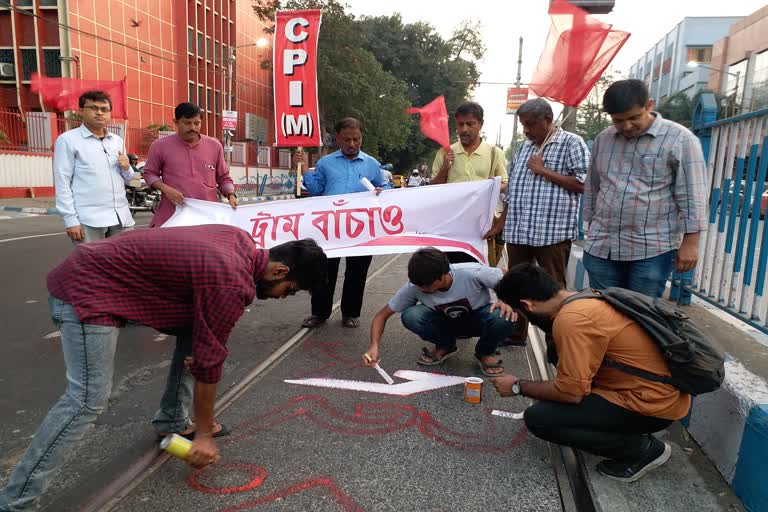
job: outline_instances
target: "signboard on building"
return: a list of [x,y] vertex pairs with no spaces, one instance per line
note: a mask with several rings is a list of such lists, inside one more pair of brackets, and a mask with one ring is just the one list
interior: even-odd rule
[[528,98],[528,88],[508,88],[507,95],[507,99],[506,114],[515,114],[517,110]]
[[317,146],[321,144],[319,124],[316,62],[321,15],[320,9],[276,12],[274,39],[274,79],[275,121],[276,145],[280,147]]
[[245,113],[245,136],[246,140],[257,141],[261,143],[266,143],[268,135],[268,122],[266,118],[250,113]]
[[222,110],[222,129],[227,130],[236,130],[238,122],[237,111]]

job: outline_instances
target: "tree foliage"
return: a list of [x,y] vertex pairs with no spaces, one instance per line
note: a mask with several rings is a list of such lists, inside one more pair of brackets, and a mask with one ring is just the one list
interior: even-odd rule
[[323,9],[323,17],[318,50],[318,81],[321,127],[324,132],[330,132],[337,119],[349,116],[358,117],[364,124],[363,150],[401,168],[411,168],[431,157],[437,145],[425,139],[418,130],[418,120],[404,115],[404,109],[411,105],[422,106],[441,94],[445,96],[448,109],[451,113],[468,95],[479,76],[475,62],[485,51],[477,23],[467,22],[460,24],[449,39],[443,39],[430,24],[422,22],[405,24],[400,15],[356,18],[347,11],[347,6],[336,0],[254,0],[254,11],[266,22],[273,20],[276,9]]
[[612,83],[618,79],[617,74],[609,70],[604,73],[598,80],[588,95],[578,107],[577,114],[576,128],[575,132],[582,137],[585,141],[594,140],[599,133],[612,124],[609,116],[603,111],[602,102],[603,96],[606,90]]
[[665,118],[676,122],[690,128],[692,122],[693,112],[698,98],[694,99],[688,96],[689,95],[681,90],[667,97],[657,108],[658,112]]

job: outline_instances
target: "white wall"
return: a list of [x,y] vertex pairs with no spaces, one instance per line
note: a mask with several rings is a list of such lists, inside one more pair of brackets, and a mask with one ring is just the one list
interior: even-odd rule
[[14,154],[0,153],[0,187],[53,187],[52,156]]

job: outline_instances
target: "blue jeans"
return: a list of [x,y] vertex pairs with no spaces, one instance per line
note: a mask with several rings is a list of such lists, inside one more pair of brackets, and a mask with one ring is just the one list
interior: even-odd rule
[[490,304],[473,311],[463,318],[452,319],[421,304],[417,304],[404,310],[401,314],[401,321],[406,328],[416,334],[424,340],[444,349],[452,349],[456,344],[457,336],[474,337],[480,337],[475,347],[475,354],[479,356],[494,355],[499,342],[512,335],[515,330],[516,324],[501,317],[498,310],[490,313]]
[[[44,494],[54,473],[61,467],[83,437],[88,428],[106,408],[112,387],[115,351],[119,332],[119,327],[86,324],[82,323],[71,305],[53,297],[49,297],[49,310],[54,323],[61,333],[61,342],[66,369],[67,386],[65,392],[50,410],[34,435],[32,442],[21,461],[11,474],[5,488],[0,489],[0,512],[14,512],[35,509],[40,496]],[[162,400],[169,398],[165,408],[170,411],[167,415],[172,418],[180,408],[171,399],[174,395],[167,388]],[[175,354],[171,372],[178,367]],[[183,368],[183,356],[180,363]]]
[[619,287],[632,290],[653,297],[661,297],[664,291],[666,283],[673,269],[676,253],[676,249],[648,259],[632,261],[615,261],[597,257],[585,252],[583,259],[584,266],[588,274],[590,287],[596,289],[604,289],[610,287]]

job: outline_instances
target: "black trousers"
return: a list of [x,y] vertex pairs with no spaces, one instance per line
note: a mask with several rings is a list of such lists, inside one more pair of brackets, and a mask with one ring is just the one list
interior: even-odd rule
[[447,252],[446,254],[451,264],[464,263],[469,263],[467,262],[475,263],[479,262],[475,258],[463,252],[458,251],[456,252]]
[[[363,300],[368,269],[372,260],[372,256],[360,256],[358,257],[347,257],[341,304],[342,317],[349,317],[356,318],[360,316]],[[340,262],[340,258],[328,258],[328,287],[320,291],[314,292],[311,299],[312,314],[324,318],[329,318],[331,311]]]
[[538,437],[550,442],[575,448],[600,456],[612,459],[636,459],[643,455],[643,449],[646,445],[646,436],[664,429],[671,424],[672,420],[642,415],[614,404],[597,395],[588,395],[580,404],[567,404],[555,402],[541,401],[526,409],[524,418],[529,431]]

